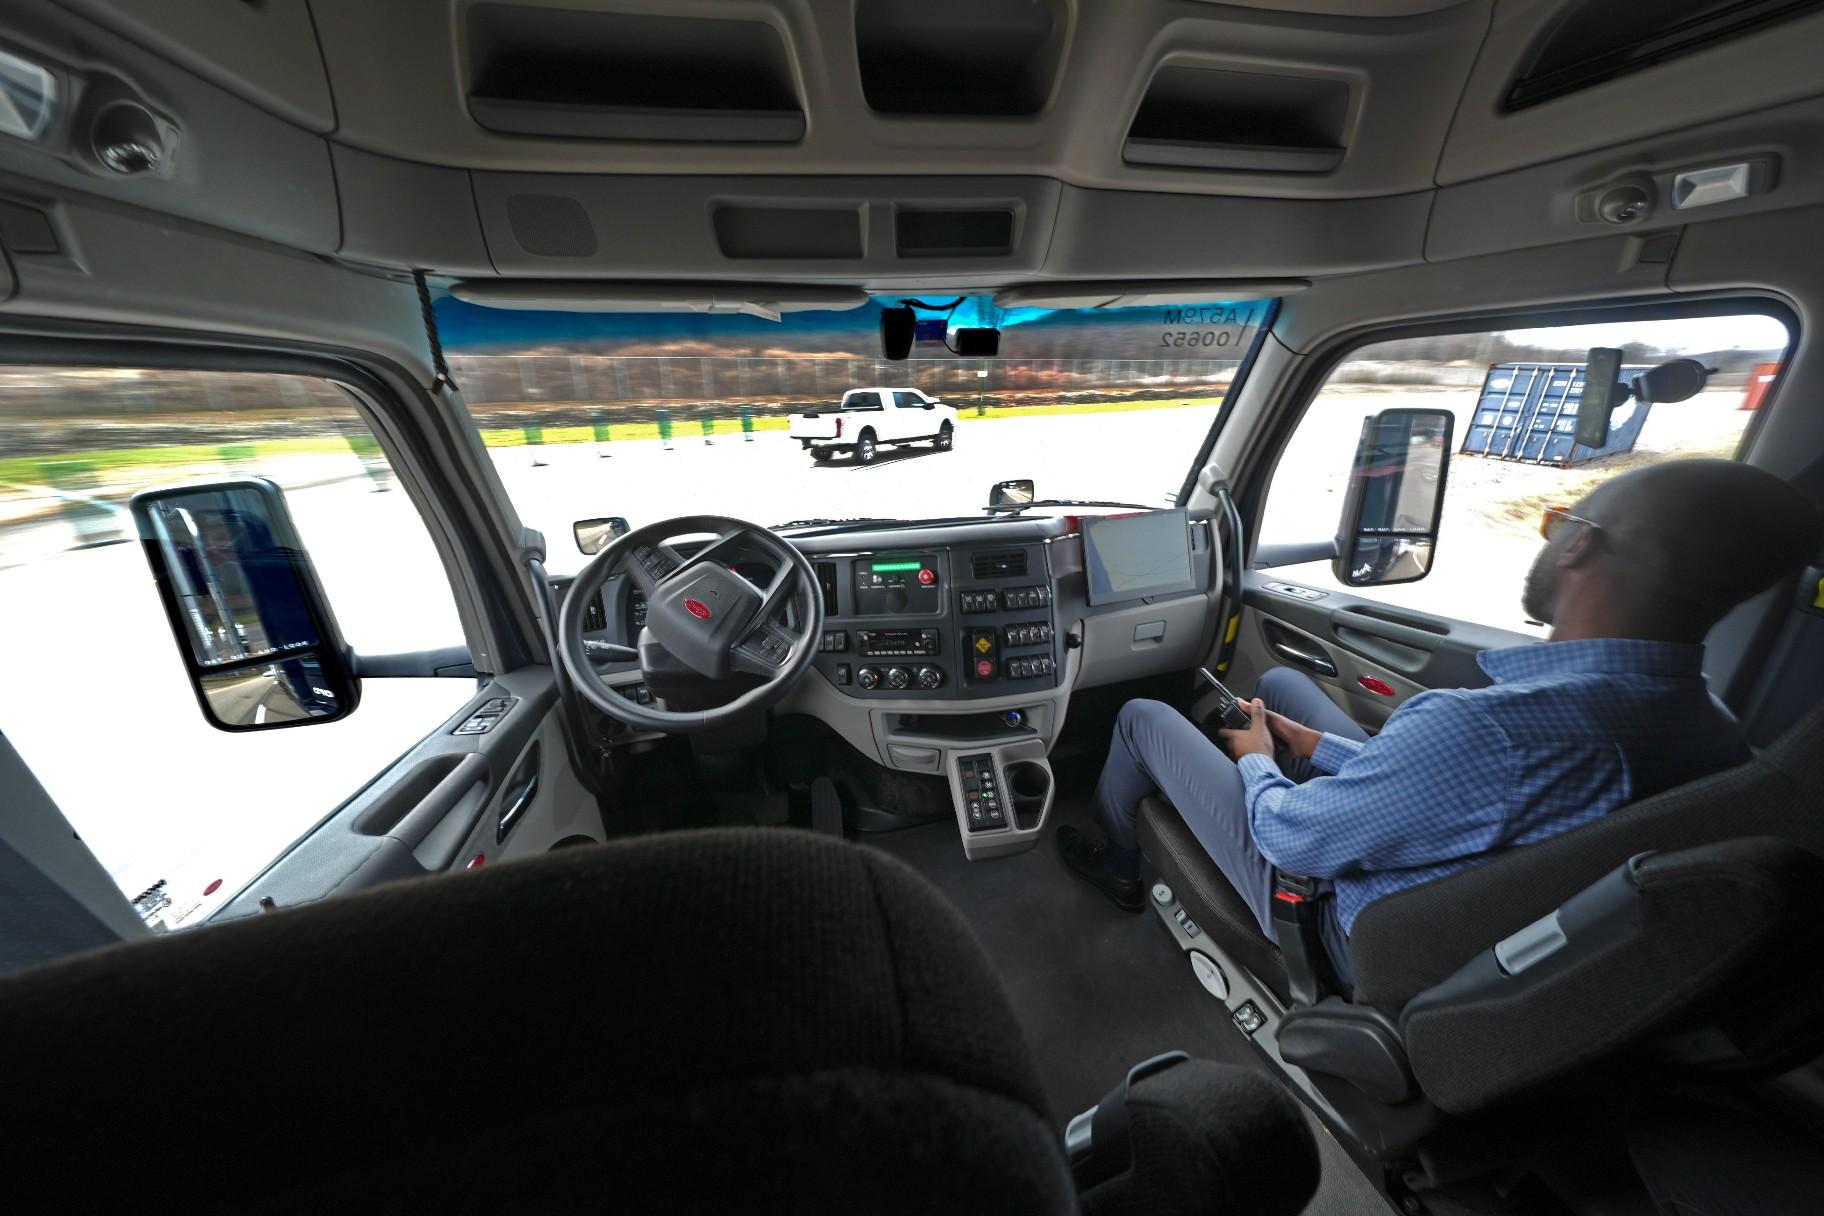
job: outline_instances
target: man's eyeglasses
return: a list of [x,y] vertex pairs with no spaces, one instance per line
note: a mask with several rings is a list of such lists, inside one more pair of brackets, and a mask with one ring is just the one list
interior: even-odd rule
[[1541,534],[1549,543],[1562,533],[1567,525],[1580,524],[1599,531],[1602,526],[1594,521],[1574,514],[1567,508],[1549,507],[1545,510],[1540,530]]

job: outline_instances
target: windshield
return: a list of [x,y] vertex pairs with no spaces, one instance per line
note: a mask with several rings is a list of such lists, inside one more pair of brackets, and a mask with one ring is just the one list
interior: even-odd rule
[[[552,572],[573,573],[585,559],[571,538],[574,521],[619,515],[634,526],[685,514],[723,514],[771,526],[798,521],[979,516],[996,481],[1031,478],[1037,497],[1171,505],[1269,306],[1266,301],[1116,309],[1005,309],[971,296],[951,310],[921,311],[911,357],[897,363],[881,357],[880,312],[901,302],[889,297],[852,310],[785,313],[779,321],[739,314],[546,312],[490,309],[447,298],[436,309],[453,372],[523,522],[545,534]],[[952,354],[958,328],[991,327],[1002,331],[998,357]]]

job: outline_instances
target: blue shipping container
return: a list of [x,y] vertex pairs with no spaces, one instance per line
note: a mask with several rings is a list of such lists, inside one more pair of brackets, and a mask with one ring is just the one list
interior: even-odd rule
[[[1576,414],[1583,390],[1585,367],[1580,364],[1513,363],[1492,366],[1483,384],[1471,424],[1466,428],[1460,453],[1531,463],[1569,467],[1633,448],[1651,408],[1647,403],[1632,400],[1615,409],[1607,443],[1596,449],[1575,442]],[[1620,377],[1624,384],[1646,366],[1623,367]]]

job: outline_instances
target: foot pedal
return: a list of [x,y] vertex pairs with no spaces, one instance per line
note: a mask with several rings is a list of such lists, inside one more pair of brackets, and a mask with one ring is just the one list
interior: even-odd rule
[[814,831],[839,837],[843,836],[843,817],[841,800],[833,783],[828,777],[819,777],[813,781],[810,788],[811,802],[811,823]]

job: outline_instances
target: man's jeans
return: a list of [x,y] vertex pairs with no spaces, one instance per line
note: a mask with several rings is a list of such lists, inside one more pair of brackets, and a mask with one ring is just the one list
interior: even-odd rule
[[[1140,868],[1135,820],[1141,799],[1157,792],[1169,800],[1254,915],[1264,935],[1278,942],[1271,907],[1275,868],[1256,848],[1249,827],[1243,780],[1234,762],[1195,725],[1164,703],[1136,699],[1123,706],[1109,754],[1097,788],[1097,802],[1110,847],[1106,856],[1109,869],[1121,877],[1136,878]],[[1254,692],[1267,707],[1305,725],[1352,740],[1366,740],[1366,733],[1307,677],[1291,668],[1275,668],[1263,674]],[[1352,983],[1346,940],[1331,899],[1324,901],[1323,937],[1340,980]],[[1308,761],[1280,755],[1277,763],[1288,778],[1301,782],[1317,774]]]

